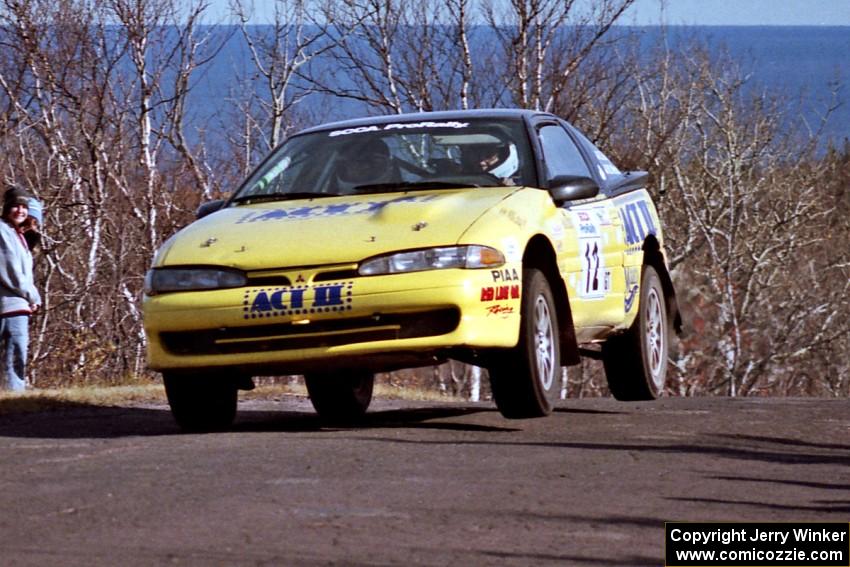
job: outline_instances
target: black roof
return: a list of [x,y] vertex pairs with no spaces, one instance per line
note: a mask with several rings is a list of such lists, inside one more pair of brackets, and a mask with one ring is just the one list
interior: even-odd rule
[[364,126],[404,122],[460,120],[474,118],[528,118],[534,116],[551,116],[550,114],[537,111],[518,109],[475,109],[471,110],[462,110],[386,115],[360,118],[323,124],[300,131],[298,134],[310,133],[319,131],[340,129]]

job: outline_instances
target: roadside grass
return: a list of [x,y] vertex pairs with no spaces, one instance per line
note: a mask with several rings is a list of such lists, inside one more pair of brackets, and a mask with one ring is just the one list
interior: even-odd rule
[[[162,383],[123,386],[94,386],[48,389],[33,389],[20,393],[0,391],[0,416],[21,413],[30,413],[59,410],[85,406],[98,406],[103,407],[146,404],[168,404]],[[464,401],[460,398],[446,395],[432,389],[425,389],[418,387],[404,387],[376,382],[374,395],[376,399],[420,401]],[[307,391],[302,381],[295,383],[276,383],[259,385],[254,390],[240,392],[240,400],[278,400],[288,396],[307,397]]]
[[22,393],[0,392],[0,415],[16,413],[28,413],[61,409],[82,406],[115,406],[125,404],[166,402],[165,394],[161,385],[151,384],[147,385],[97,387],[77,387],[50,389],[32,389]]

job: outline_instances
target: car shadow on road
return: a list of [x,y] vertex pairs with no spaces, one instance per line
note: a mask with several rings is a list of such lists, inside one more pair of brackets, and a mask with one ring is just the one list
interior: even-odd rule
[[751,443],[764,443],[795,447],[813,447],[823,449],[847,451],[850,452],[850,445],[805,441],[794,439],[788,439],[769,436],[760,436],[740,434],[719,434],[718,438],[740,441]]
[[90,438],[115,438],[137,436],[153,436],[175,434],[178,430],[168,410],[144,407],[119,407],[95,405],[76,402],[64,401],[51,403],[49,408],[43,410],[8,413],[0,415],[0,437],[47,438],[61,439]]
[[553,563],[563,565],[593,565],[621,567],[627,565],[636,567],[647,566],[659,566],[659,558],[639,556],[635,555],[623,557],[609,558],[574,555],[560,555],[539,553],[535,554],[523,553],[511,553],[499,551],[483,552],[483,555],[492,557],[500,561],[515,560],[522,560],[531,565],[546,563]]
[[[0,437],[73,439],[94,438],[116,438],[138,436],[158,436],[182,434],[167,408],[149,407],[98,406],[74,402],[61,402],[52,405],[48,410],[0,415]],[[500,427],[468,422],[442,421],[448,419],[495,411],[483,406],[442,406],[436,407],[369,411],[364,418],[355,423],[328,423],[313,412],[288,409],[240,410],[232,429],[221,434],[260,432],[313,432],[394,428],[425,429],[480,432],[518,430],[511,427]]]
[[813,512],[819,514],[850,514],[850,500],[821,500],[815,501],[811,504],[783,504],[768,502],[757,502],[740,500],[712,498],[673,497],[666,499],[671,501],[693,503],[704,505],[716,505],[721,509],[727,512],[737,507],[744,509],[761,510],[767,510],[777,512]]
[[[780,487],[780,492],[787,492],[797,494],[798,498],[810,493],[807,504],[787,504],[746,500],[739,500],[715,498],[684,498],[672,499],[693,502],[703,505],[717,505],[725,510],[738,505],[742,510],[753,509],[762,509],[774,512],[788,511],[842,514],[850,513],[850,500],[840,498],[850,493],[850,484],[838,482],[814,481],[807,477],[798,479],[790,478],[775,478],[766,476],[740,475],[728,475],[706,474],[707,479],[747,485],[775,485]],[[741,493],[739,489],[734,493]],[[778,440],[782,442],[787,440]]]
[[772,440],[781,447],[740,447],[723,445],[717,435],[712,434],[691,443],[641,443],[618,443],[563,441],[542,442],[538,441],[516,441],[503,438],[494,438],[490,440],[411,440],[392,438],[381,439],[388,443],[496,445],[507,447],[535,447],[567,450],[576,452],[587,451],[620,451],[644,455],[700,456],[722,458],[734,460],[782,465],[829,465],[850,466],[850,460],[845,452],[832,449],[821,449],[817,443],[809,445],[802,441],[796,442],[795,450],[785,449],[790,444],[782,441],[791,441],[778,438]]
[[553,411],[555,413],[577,414],[598,415],[622,415],[626,412],[605,410],[601,410],[581,408],[555,407]]
[[796,480],[769,478],[750,477],[726,475],[714,475],[707,477],[715,480],[719,480],[760,484],[776,484],[781,486],[785,486],[826,490],[850,491],[850,483],[842,483],[820,482],[805,480]]
[[354,422],[337,422],[324,420],[312,412],[288,411],[241,411],[233,430],[258,432],[267,431],[330,431],[396,428],[407,429],[429,429],[455,431],[492,432],[519,431],[517,428],[496,426],[475,423],[450,421],[434,421],[486,413],[494,413],[495,409],[479,405],[466,405],[442,406],[376,410],[371,410],[362,418]]

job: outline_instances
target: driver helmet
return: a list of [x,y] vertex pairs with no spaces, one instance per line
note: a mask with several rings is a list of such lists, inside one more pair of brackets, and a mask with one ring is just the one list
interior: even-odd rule
[[392,160],[389,149],[385,142],[380,139],[373,139],[361,144],[355,144],[343,150],[339,156],[340,163],[337,169],[337,178],[340,188],[346,192],[354,190],[358,186],[392,182],[393,174]]
[[519,170],[519,158],[515,144],[501,141],[492,143],[471,145],[465,152],[466,163],[475,170],[490,174],[500,179],[511,178]]

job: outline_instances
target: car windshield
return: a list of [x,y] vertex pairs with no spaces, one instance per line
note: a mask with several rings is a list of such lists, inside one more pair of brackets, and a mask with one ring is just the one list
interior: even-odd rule
[[530,186],[535,183],[534,165],[524,125],[520,119],[466,119],[455,120],[384,123],[332,130],[326,130],[294,136],[285,142],[246,182],[233,198],[235,202],[418,190],[446,189],[464,187]]

